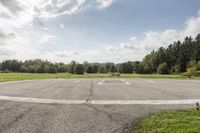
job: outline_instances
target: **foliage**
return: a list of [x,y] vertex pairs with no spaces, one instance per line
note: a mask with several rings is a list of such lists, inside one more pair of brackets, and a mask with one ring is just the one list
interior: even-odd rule
[[197,62],[194,60],[190,61],[190,62],[188,66],[187,72],[182,75],[189,76],[200,76],[200,61],[198,62]]
[[157,69],[157,72],[160,74],[169,74],[169,68],[167,64],[168,63],[163,63],[159,65]]
[[82,64],[78,64],[75,69],[75,73],[78,74],[84,74],[84,66]]
[[[169,68],[169,72],[178,74],[179,73],[186,72],[188,68],[190,68],[191,67],[187,65],[191,62],[189,61],[198,62],[200,59],[200,35],[199,33],[195,39],[193,39],[190,37],[186,37],[183,42],[178,41],[171,44],[166,48],[160,47],[157,51],[153,51],[149,54],[145,56],[145,57],[139,65],[137,73],[156,73],[156,71],[160,69],[159,66],[164,63],[166,63]],[[192,71],[197,71],[196,69],[192,68]]]
[[118,65],[118,72],[123,73],[133,73],[133,64],[134,66],[133,62],[129,62],[131,61],[125,63],[119,64]]
[[73,74],[77,73],[75,72],[76,68],[76,64],[78,64],[74,61],[70,61],[72,62],[68,65],[69,71],[68,72],[72,74]]

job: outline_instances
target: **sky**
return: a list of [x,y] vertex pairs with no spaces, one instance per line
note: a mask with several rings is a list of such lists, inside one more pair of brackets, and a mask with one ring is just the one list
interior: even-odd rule
[[11,59],[25,60],[38,58],[55,62],[62,62],[67,63],[73,60],[82,63],[83,61],[96,62],[111,62],[118,63],[128,61],[142,60],[146,54],[161,47],[165,47],[177,40],[183,40],[185,36],[191,36],[194,38],[200,31],[200,0],[0,0],[0,61]]

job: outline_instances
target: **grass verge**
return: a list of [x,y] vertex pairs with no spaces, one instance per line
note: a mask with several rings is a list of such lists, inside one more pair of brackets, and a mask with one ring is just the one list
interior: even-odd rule
[[[75,75],[63,73],[51,74],[42,74],[36,73],[38,74],[26,73],[0,73],[0,82],[12,81],[21,80],[41,79],[61,78],[147,78],[164,79],[188,79],[190,78],[180,75],[168,75],[150,74],[122,74],[118,75],[106,74],[93,74]],[[200,77],[193,77],[189,79],[193,79],[200,80]]]
[[189,109],[187,110],[178,110],[163,112],[157,113],[146,117],[140,120],[135,124],[134,125],[132,133],[200,133],[200,111],[198,112],[195,110]]

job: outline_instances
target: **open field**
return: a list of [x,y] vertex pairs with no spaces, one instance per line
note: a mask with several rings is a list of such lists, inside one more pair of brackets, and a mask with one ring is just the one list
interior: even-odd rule
[[133,133],[148,133],[146,132],[153,133],[194,133],[198,133],[200,130],[200,112],[198,112],[195,110],[189,109],[191,110],[179,110],[163,112],[154,114],[144,118],[137,122],[133,129]]
[[[110,74],[94,74],[76,75],[68,74],[64,73],[50,74],[42,74],[36,73],[38,74],[26,73],[0,73],[0,82],[12,81],[21,80],[41,79],[45,79],[60,78],[153,78],[174,79],[188,79],[190,78],[180,75],[167,75],[149,74],[122,74],[119,76],[114,76]],[[200,77],[193,77],[189,79],[194,79],[199,80],[200,78]]]

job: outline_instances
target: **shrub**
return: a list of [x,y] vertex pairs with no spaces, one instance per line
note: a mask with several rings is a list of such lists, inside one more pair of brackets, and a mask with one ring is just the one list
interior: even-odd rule
[[[195,61],[190,61],[189,66],[188,64],[189,69],[188,67],[186,74],[187,72],[187,75],[192,76],[200,76],[200,65],[199,61],[198,63]],[[184,76],[186,75],[184,74],[183,74]]]
[[188,72],[186,72],[181,75],[186,76],[189,78],[191,78],[192,74]]
[[160,74],[169,74],[169,68],[167,64],[168,63],[163,63],[159,65],[157,69],[157,72]]

